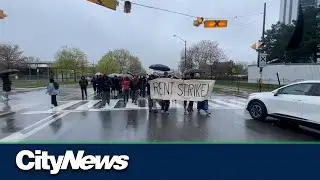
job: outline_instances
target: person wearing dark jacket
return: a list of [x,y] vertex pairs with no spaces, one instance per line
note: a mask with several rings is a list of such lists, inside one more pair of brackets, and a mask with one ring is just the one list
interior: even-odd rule
[[93,78],[92,77],[91,82],[94,92],[96,92],[96,78],[94,75]]
[[9,77],[9,74],[6,74],[2,76],[3,86],[3,91],[5,92],[5,96],[4,94],[3,100],[8,101],[9,99],[9,92],[11,91],[11,87],[12,83]]
[[142,77],[142,79],[141,77],[139,81],[140,91],[140,96],[145,97],[145,94],[147,82],[146,77]]
[[[188,112],[190,113],[193,112],[193,104],[194,102],[193,101],[189,101],[188,108],[187,105],[187,101],[184,101],[184,105],[185,113]],[[194,73],[190,73],[190,78],[185,78],[186,80],[189,79],[194,79],[195,78],[195,74]]]
[[[166,113],[169,114],[168,109],[169,111],[170,101],[171,100],[162,100],[161,103],[161,111],[162,113]],[[164,78],[169,78],[168,72],[165,72],[164,74]]]
[[139,87],[138,86],[138,81],[139,83],[138,78],[139,77],[135,76],[134,77],[132,80],[130,85],[132,98],[132,103],[137,104],[137,92]]
[[109,106],[110,104],[110,93],[112,85],[112,82],[110,78],[106,75],[104,75],[101,82],[101,86],[102,102],[102,107],[103,109],[106,105],[107,102]]
[[87,99],[87,92],[88,80],[83,76],[82,76],[79,82],[79,83],[81,90],[82,98],[84,101],[84,95],[85,95]]
[[97,83],[96,84],[97,90],[97,94],[100,95],[101,95],[101,86],[103,79],[102,75],[99,75],[97,78]]

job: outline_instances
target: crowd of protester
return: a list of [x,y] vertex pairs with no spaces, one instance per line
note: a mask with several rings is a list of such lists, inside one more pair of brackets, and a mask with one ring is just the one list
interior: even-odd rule
[[[136,75],[132,77],[127,76],[119,77],[118,76],[110,77],[107,75],[99,75],[95,76],[91,79],[91,83],[94,91],[96,95],[101,97],[102,109],[107,105],[110,105],[110,101],[111,97],[118,98],[123,98],[124,103],[128,103],[130,97],[133,104],[138,105],[138,98],[139,96],[144,98],[147,97],[149,110],[150,112],[157,113],[157,109],[156,105],[157,103],[161,105],[161,113],[168,113],[170,105],[170,100],[160,100],[152,99],[150,93],[150,81],[160,77],[152,74],[147,77],[145,76],[138,76]],[[53,79],[50,79],[50,84],[49,84],[47,93],[52,96],[51,97],[52,104],[55,108],[57,105],[56,96],[58,93],[57,89],[58,89],[57,83],[55,83]],[[88,80],[83,76],[79,82],[80,90],[81,88],[82,100],[87,99],[87,87],[89,84]],[[197,103],[197,107],[198,111],[203,110],[208,114],[210,114],[208,111],[208,100]],[[194,101],[184,101],[184,105],[185,113],[192,113]],[[174,78],[165,72],[162,78]],[[190,74],[189,78],[184,79],[195,79],[194,74]]]

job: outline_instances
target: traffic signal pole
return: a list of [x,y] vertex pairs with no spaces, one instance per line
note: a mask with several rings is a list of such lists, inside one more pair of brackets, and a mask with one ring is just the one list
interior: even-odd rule
[[[259,65],[261,64],[259,63],[260,59],[260,52],[262,51],[258,50],[258,59],[259,75],[259,90],[261,93],[262,89],[262,77],[263,67]],[[263,20],[262,35],[262,43],[264,43],[265,39],[265,28],[266,12],[266,3],[264,3],[264,7]]]

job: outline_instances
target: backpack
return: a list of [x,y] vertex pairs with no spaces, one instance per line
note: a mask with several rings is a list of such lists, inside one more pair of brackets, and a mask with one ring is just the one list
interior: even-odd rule
[[59,88],[59,84],[56,82],[53,83],[55,89],[58,90]]

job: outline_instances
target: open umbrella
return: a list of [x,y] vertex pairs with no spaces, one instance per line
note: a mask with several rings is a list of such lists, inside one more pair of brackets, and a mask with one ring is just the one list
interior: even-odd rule
[[0,76],[7,75],[15,74],[19,72],[18,70],[14,69],[9,69],[1,71],[0,72]]
[[121,77],[127,77],[132,78],[134,77],[130,74],[120,74]]
[[190,69],[188,71],[187,69],[184,73],[184,74],[188,74],[195,73],[193,74],[200,73],[205,73],[205,71],[200,69]]
[[102,75],[102,73],[98,72],[94,75],[97,76]]
[[170,68],[168,66],[160,64],[153,64],[155,65],[151,65],[149,68],[154,70],[161,71],[170,71]]
[[122,74],[113,73],[111,74],[109,74],[108,77],[112,77],[113,78],[115,76],[120,77],[121,75]]

